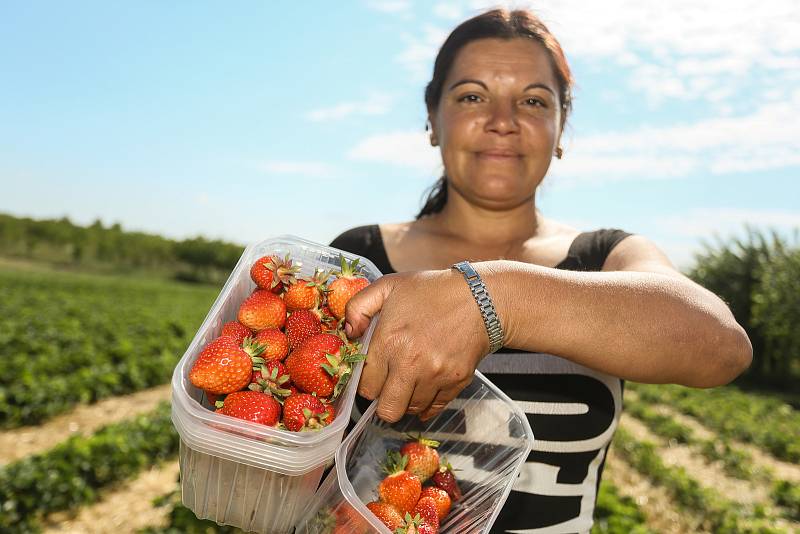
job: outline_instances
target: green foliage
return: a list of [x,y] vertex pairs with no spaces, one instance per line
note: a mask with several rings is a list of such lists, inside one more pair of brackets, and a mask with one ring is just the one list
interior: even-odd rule
[[201,237],[179,241],[170,240],[157,235],[123,231],[118,223],[106,228],[99,220],[87,227],[76,225],[66,218],[55,220],[37,220],[0,214],[0,248],[4,255],[84,267],[120,270],[154,270],[166,272],[181,279],[218,284],[226,278],[235,265],[243,250],[241,246],[217,240],[208,240]]
[[75,436],[45,453],[27,458],[0,468],[0,532],[11,534],[38,530],[38,521],[46,514],[94,502],[99,498],[99,489],[132,476],[144,469],[172,457],[177,453],[179,440],[172,427],[169,404],[163,403],[153,412],[120,423],[107,426],[90,437]]
[[782,480],[775,483],[771,492],[772,499],[779,505],[783,507],[787,510],[787,517],[791,519],[800,521],[800,486],[788,481]]
[[175,365],[199,327],[217,292],[211,287],[188,286],[172,282],[143,280],[49,272],[21,272],[0,270],[0,355],[0,426],[5,428],[37,423],[80,402],[92,402],[105,397],[132,392],[167,382]]
[[591,534],[649,534],[653,533],[645,525],[646,518],[632,498],[620,496],[616,487],[608,481],[603,481],[601,485],[596,504],[594,515],[595,522],[591,530]]
[[754,291],[753,297],[752,322],[763,333],[766,345],[762,365],[766,366],[773,374],[787,378],[800,375],[800,308],[800,247],[790,251],[778,246],[772,254],[771,261],[762,266],[760,279]]

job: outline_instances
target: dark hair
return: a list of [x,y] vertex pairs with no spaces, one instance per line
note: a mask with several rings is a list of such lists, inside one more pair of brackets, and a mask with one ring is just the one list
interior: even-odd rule
[[[561,121],[563,126],[572,108],[572,95],[571,90],[573,81],[570,69],[561,46],[541,20],[531,12],[526,10],[517,10],[493,9],[465,21],[453,30],[440,49],[435,61],[433,76],[425,90],[425,102],[429,113],[435,112],[438,107],[445,80],[458,52],[467,44],[476,40],[488,38],[512,39],[517,38],[531,39],[541,44],[549,55],[558,86],[562,114]],[[447,202],[448,190],[446,176],[442,175],[435,184],[428,189],[423,207],[417,215],[417,219],[441,211]]]

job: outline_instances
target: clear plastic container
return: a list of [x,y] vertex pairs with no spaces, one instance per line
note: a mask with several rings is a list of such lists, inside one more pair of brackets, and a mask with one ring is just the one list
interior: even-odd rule
[[510,492],[513,484],[533,444],[533,434],[525,415],[515,403],[480,373],[476,371],[474,380],[439,416],[424,423],[414,416],[406,416],[396,423],[390,425],[376,417],[377,402],[373,402],[336,452],[335,469],[330,472],[297,525],[297,534],[330,534],[334,532],[392,534],[364,505],[377,499],[377,488],[383,477],[379,465],[389,449],[398,450],[407,440],[406,434],[421,432],[426,437],[440,441],[439,454],[452,464],[463,493],[463,499],[454,504],[441,526],[440,533],[488,533]]
[[[290,533],[303,508],[314,495],[325,468],[330,465],[345,432],[353,405],[363,363],[354,366],[351,379],[335,403],[336,417],[330,425],[318,431],[296,432],[281,430],[215,413],[202,391],[191,384],[188,374],[199,353],[206,344],[217,337],[225,323],[236,319],[240,303],[256,288],[249,275],[250,266],[259,258],[267,254],[289,255],[303,276],[311,276],[316,268],[335,269],[340,267],[339,254],[350,260],[360,258],[365,276],[372,282],[381,276],[380,271],[367,259],[293,236],[279,236],[247,247],[187,350],[175,368],[172,379],[172,421],[180,437],[180,462],[183,503],[201,518],[259,533]],[[374,321],[361,341],[366,351],[374,326]]]

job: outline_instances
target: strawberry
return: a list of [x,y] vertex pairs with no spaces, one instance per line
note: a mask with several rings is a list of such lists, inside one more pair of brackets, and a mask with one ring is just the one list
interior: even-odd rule
[[388,528],[393,532],[406,524],[404,520],[403,515],[394,505],[384,502],[373,501],[366,505],[369,510]]
[[451,465],[447,461],[442,462],[438,471],[433,475],[432,480],[435,486],[446,491],[453,502],[457,502],[461,499],[462,495]]
[[322,323],[318,315],[310,310],[303,309],[292,312],[287,318],[285,329],[289,347],[293,349],[301,344],[306,339],[314,335],[322,333]]
[[252,331],[238,321],[229,321],[222,326],[221,336],[229,336],[235,338],[240,346],[245,338],[253,335]]
[[333,331],[337,328],[339,321],[333,315],[330,309],[327,305],[324,305],[319,308],[319,314],[323,327],[327,330]]
[[216,412],[226,415],[270,426],[276,426],[280,418],[281,409],[279,403],[270,395],[261,392],[248,390],[246,391],[239,391],[229,394],[224,400],[217,403],[218,408]]
[[327,304],[336,320],[344,317],[346,304],[355,294],[370,283],[361,273],[358,264],[360,260],[356,259],[349,263],[340,255],[341,270],[333,272],[337,278],[328,285]]
[[305,279],[299,278],[289,284],[285,289],[283,297],[289,311],[315,308],[321,301],[325,284],[330,276],[330,272],[327,272],[317,269],[311,279]]
[[[365,520],[364,517],[345,501],[344,501],[337,506],[334,512],[335,522],[335,528],[330,534],[369,534],[375,532]],[[329,530],[321,529],[314,532],[329,532]]]
[[404,517],[404,525],[394,531],[394,534],[438,534],[438,523],[434,525],[423,518],[418,514],[412,517],[411,513],[406,513]]
[[298,388],[308,393],[314,393],[320,397],[337,397],[341,392],[349,379],[352,369],[352,364],[363,359],[364,355],[357,352],[359,345],[346,343],[338,336],[328,333],[322,333],[309,338],[290,353],[286,360],[286,364],[293,382]]
[[271,291],[274,293],[280,293],[284,285],[294,279],[294,274],[300,269],[293,267],[288,255],[283,259],[276,255],[269,255],[261,257],[251,266],[250,273],[251,277],[259,289],[263,289]]
[[446,491],[440,488],[433,486],[423,488],[420,496],[420,500],[425,497],[433,499],[436,504],[438,513],[439,520],[441,521],[446,517],[450,510],[451,506],[451,501],[450,497]]
[[238,320],[245,326],[257,332],[269,328],[280,328],[284,326],[286,318],[286,308],[285,304],[281,298],[268,290],[256,290],[241,304],[238,314]]
[[268,328],[258,332],[253,339],[254,343],[263,347],[263,352],[259,355],[266,361],[273,361],[271,360],[283,361],[287,356],[289,349],[289,341],[284,333],[278,328]]
[[420,434],[415,438],[408,436],[416,441],[405,443],[400,450],[401,454],[408,456],[409,460],[406,470],[416,475],[424,482],[430,478],[439,468],[439,456],[435,448],[439,446],[439,442],[425,438]]
[[233,337],[224,336],[215,339],[205,346],[192,367],[189,374],[189,378],[192,384],[213,394],[226,394],[243,389],[250,382],[253,363],[251,356],[240,347]]
[[400,512],[404,514],[412,510],[418,501],[421,491],[421,482],[418,477],[405,470],[409,457],[401,455],[395,451],[388,451],[386,460],[382,468],[388,474],[380,483],[378,489],[380,500],[384,502],[392,504],[397,507]]
[[411,513],[412,516],[417,517],[438,529],[439,525],[439,515],[437,503],[432,497],[423,497],[421,496]]
[[285,399],[283,410],[283,423],[286,428],[292,431],[300,431],[306,429],[318,429],[328,425],[332,418],[327,406],[316,396],[305,393],[300,393],[291,395]]
[[289,396],[292,392],[284,386],[289,382],[289,377],[288,372],[284,364],[276,360],[271,360],[253,370],[249,389],[256,391],[260,391],[271,394],[280,402],[285,397]]

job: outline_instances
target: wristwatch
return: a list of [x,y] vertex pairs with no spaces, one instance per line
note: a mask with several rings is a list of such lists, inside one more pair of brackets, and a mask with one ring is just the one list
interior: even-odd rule
[[502,347],[503,343],[504,333],[491,298],[484,283],[479,275],[468,261],[462,261],[451,266],[463,274],[477,304],[484,322],[489,340],[489,354],[493,353]]

